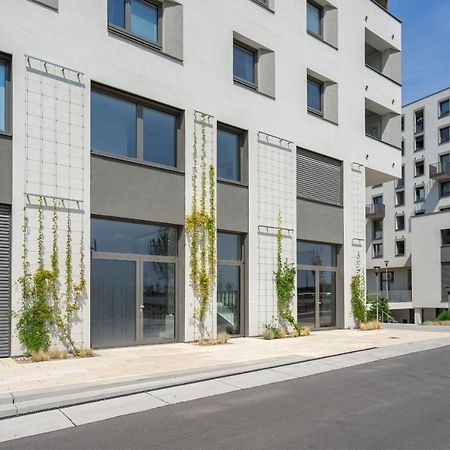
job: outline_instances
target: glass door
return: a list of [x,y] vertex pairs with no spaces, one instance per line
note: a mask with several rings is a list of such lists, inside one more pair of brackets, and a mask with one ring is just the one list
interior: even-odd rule
[[240,266],[232,265],[218,265],[217,294],[217,333],[226,332],[229,334],[235,335],[240,333],[240,324],[241,320],[240,313],[241,308],[240,295]]
[[319,327],[324,328],[334,327],[336,324],[336,272],[319,271],[319,281],[318,299],[319,309]]
[[175,297],[175,263],[143,261],[142,278],[142,302],[139,307],[141,316],[142,338],[143,342],[162,342],[168,340],[173,341],[175,338],[175,310],[176,306]]
[[297,320],[302,326],[306,326],[312,328],[316,328],[316,270],[297,270]]
[[137,291],[136,274],[136,261],[122,260],[97,259],[92,258],[91,287],[91,343],[94,348],[110,347],[136,344],[136,297]]

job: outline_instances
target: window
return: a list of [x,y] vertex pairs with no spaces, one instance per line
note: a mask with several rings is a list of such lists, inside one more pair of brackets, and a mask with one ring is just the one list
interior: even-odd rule
[[378,205],[383,204],[383,196],[381,195],[377,196],[374,196],[372,200],[373,204]]
[[442,245],[450,245],[450,229],[445,229],[441,230],[441,235]]
[[424,160],[420,160],[415,162],[415,176],[418,177],[423,176],[425,172],[425,165]]
[[4,132],[9,130],[9,113],[8,109],[9,103],[8,94],[9,72],[9,65],[7,61],[2,60],[0,54],[0,131]]
[[177,228],[166,226],[153,225],[146,223],[139,223],[108,220],[93,218],[91,221],[91,250],[95,252],[108,253],[133,254],[160,256],[177,256]]
[[450,141],[450,128],[449,126],[445,126],[447,127],[440,128],[439,133],[439,143],[441,144],[446,143]]
[[395,219],[395,227],[396,231],[403,231],[405,228],[405,216],[403,215],[397,215]]
[[449,115],[450,109],[450,100],[448,99],[445,100],[440,102],[439,105],[439,117],[444,117]]
[[383,244],[381,243],[376,243],[374,244],[373,245],[373,258],[382,258],[383,256]]
[[404,131],[405,129],[405,117],[403,114],[401,117],[401,131]]
[[450,163],[450,154],[443,154],[445,155],[440,155],[439,159],[440,167],[441,165],[440,169],[441,171],[446,172],[448,171],[448,167]]
[[91,150],[96,151],[176,168],[177,162],[177,147],[178,115],[167,111],[162,111],[140,103],[104,92],[93,90],[91,98]]
[[217,132],[217,176],[220,178],[235,181],[241,181],[241,145],[242,135],[227,128],[223,128],[219,125]]
[[373,221],[373,240],[381,240],[383,237],[383,220],[375,220],[377,221]]
[[312,266],[337,267],[337,253],[336,246],[328,244],[308,242],[304,241],[297,241],[297,264],[300,265]]
[[404,256],[405,254],[405,241],[403,240],[399,240],[395,242],[396,257],[397,256]]
[[236,234],[217,232],[218,263],[217,268],[217,326],[218,332],[226,332],[230,334],[240,334],[241,330],[241,311],[243,304],[242,300],[243,258],[243,239],[241,235]]
[[396,207],[401,206],[403,206],[405,202],[404,191],[399,191],[395,192],[395,205]]
[[318,113],[323,114],[322,95],[323,90],[323,86],[321,82],[310,77],[308,77],[307,82],[307,103],[308,109],[314,112]]
[[415,151],[419,151],[424,149],[424,135],[415,137]]
[[415,112],[415,133],[423,133],[424,129],[424,110],[422,109],[420,110]]
[[440,196],[441,198],[450,196],[450,182],[448,181],[446,182],[444,182],[440,183]]
[[108,18],[109,24],[120,28],[153,44],[160,45],[160,7],[158,3],[147,0],[108,0]]
[[424,186],[420,186],[415,188],[415,203],[422,202],[425,200],[425,190]]
[[307,4],[307,31],[317,36],[322,37],[322,22],[323,10],[320,6],[315,3],[308,1]]
[[405,152],[405,141],[406,140],[402,139],[401,144],[401,155],[404,156]]
[[235,43],[233,47],[233,73],[235,81],[243,82],[252,86],[256,87],[257,83],[256,76],[256,55],[255,51],[240,44]]

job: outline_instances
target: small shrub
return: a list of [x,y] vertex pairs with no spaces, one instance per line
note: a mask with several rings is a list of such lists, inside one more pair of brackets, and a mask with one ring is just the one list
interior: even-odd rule
[[40,351],[36,352],[31,352],[31,358],[32,362],[38,362],[49,361],[50,359],[50,354],[46,352]]
[[305,336],[309,336],[311,332],[309,327],[303,327],[300,332],[300,336],[304,337]]
[[219,333],[218,336],[217,340],[218,344],[222,345],[227,344],[228,341],[230,336],[229,335],[227,332],[221,332],[223,333]]
[[282,327],[279,332],[279,338],[282,339],[283,339],[289,336],[288,332],[287,332],[286,328]]
[[[378,309],[379,319],[382,319],[391,315],[388,298],[381,296],[378,302]],[[367,307],[368,307],[367,316],[367,322],[369,322],[377,320],[377,308],[376,299],[369,297]]]
[[450,321],[444,320],[445,321],[440,321],[437,320],[433,321],[428,321],[424,323],[424,325],[437,326],[450,326]]
[[438,315],[436,319],[437,322],[443,322],[450,321],[450,311],[447,310]]
[[68,355],[68,351],[66,349],[58,348],[54,348],[49,351],[49,355],[50,359],[67,359]]
[[83,348],[85,349],[80,349],[75,356],[77,356],[81,358],[88,358],[93,356],[93,352],[92,349],[88,348]]
[[263,333],[263,338],[266,340],[271,340],[275,339],[275,334],[272,328],[266,328]]
[[381,329],[381,324],[379,321],[375,320],[373,321],[360,323],[360,330],[363,331],[370,331],[377,330]]

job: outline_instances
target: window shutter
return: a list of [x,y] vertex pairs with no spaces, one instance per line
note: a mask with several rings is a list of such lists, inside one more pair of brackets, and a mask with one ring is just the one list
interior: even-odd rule
[[0,357],[8,357],[10,353],[10,338],[11,332],[10,328],[11,324],[10,315],[11,311],[10,300],[10,208],[0,205]]
[[297,196],[304,199],[328,204],[338,206],[343,206],[343,185],[342,164],[340,161],[303,149],[297,149]]

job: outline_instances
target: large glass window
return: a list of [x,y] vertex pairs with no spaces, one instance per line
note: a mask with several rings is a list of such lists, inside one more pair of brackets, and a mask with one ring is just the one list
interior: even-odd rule
[[383,238],[383,220],[377,220],[373,222],[373,239],[375,240],[379,240]]
[[424,186],[420,186],[415,188],[415,202],[421,202],[425,200],[425,190]]
[[307,4],[307,28],[308,32],[312,33],[318,36],[322,36],[322,8],[316,4],[308,1]]
[[300,265],[315,266],[336,267],[337,263],[336,247],[334,245],[328,244],[299,241],[297,243],[297,263]]
[[177,230],[173,227],[130,222],[125,222],[93,218],[91,221],[91,250],[97,252],[102,252],[132,254],[167,256],[176,256],[177,252]]
[[[178,118],[177,114],[151,108],[142,104],[130,101],[99,91],[92,91],[91,106],[91,147],[93,151],[105,152],[114,155],[132,158],[171,167],[175,167],[177,163],[177,126]],[[142,126],[138,127],[137,124],[143,122]]]
[[439,131],[440,139],[440,143],[446,143],[450,141],[450,127],[447,126],[442,128]]
[[450,109],[450,102],[448,98],[447,100],[441,101],[439,104],[439,116],[442,117],[449,115]]
[[242,46],[238,44],[234,44],[233,49],[233,72],[234,78],[239,81],[243,81],[252,85],[256,85],[256,75],[255,68],[256,58],[255,51],[249,49]]
[[225,233],[217,233],[218,260],[217,291],[217,326],[218,332],[226,332],[230,334],[241,334],[242,287],[242,275],[243,271],[242,250],[242,236],[237,234]]
[[312,110],[316,112],[322,113],[322,83],[318,81],[308,77],[307,84],[307,103],[308,109]]
[[176,137],[177,121],[175,115],[148,108],[143,108],[144,132],[144,160],[147,161],[169,166],[176,166]]
[[159,44],[159,22],[160,8],[157,3],[149,0],[108,0],[108,18],[109,24],[119,27],[145,40],[155,44]]
[[448,182],[441,182],[440,185],[440,196],[441,198],[450,196],[450,182],[446,181]]
[[93,150],[105,152],[121,156],[136,158],[137,154],[136,139],[136,104],[114,97],[99,92],[93,91],[91,97],[91,147]]
[[7,67],[5,63],[0,62],[0,130],[5,132],[6,128],[6,81]]
[[442,230],[441,231],[442,245],[450,245],[450,229],[444,229]]
[[240,142],[241,138],[240,134],[219,128],[217,132],[217,174],[219,178],[221,178],[236,181],[241,181],[240,170],[240,158],[241,154]]

